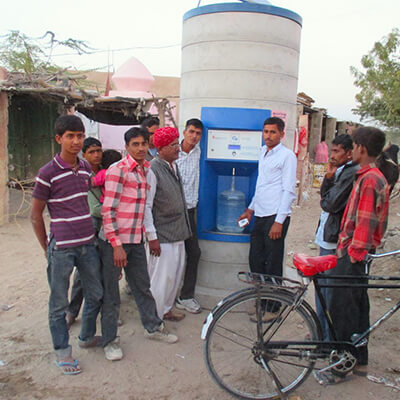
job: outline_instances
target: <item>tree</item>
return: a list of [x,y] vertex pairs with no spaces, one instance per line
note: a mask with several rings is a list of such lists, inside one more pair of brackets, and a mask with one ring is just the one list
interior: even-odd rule
[[34,73],[53,73],[62,69],[52,61],[52,55],[55,48],[60,47],[67,48],[79,54],[89,53],[90,47],[83,41],[69,38],[69,39],[60,41],[55,38],[55,34],[48,30],[42,37],[38,38],[29,37],[19,31],[14,30],[0,37],[0,65],[12,72],[21,72],[30,75]]
[[361,63],[365,71],[360,71],[354,67],[351,67],[351,71],[355,79],[354,84],[361,90],[356,96],[357,103],[357,108],[353,111],[361,117],[361,120],[372,119],[389,128],[400,128],[400,30],[394,29],[389,34],[380,41],[375,43],[373,49],[366,55],[362,56]]

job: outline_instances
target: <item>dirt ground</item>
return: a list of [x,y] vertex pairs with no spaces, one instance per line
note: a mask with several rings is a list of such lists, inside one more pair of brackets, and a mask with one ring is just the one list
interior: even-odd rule
[[[17,217],[9,224],[0,228],[0,399],[107,399],[130,400],[165,399],[178,400],[182,399],[223,400],[232,398],[216,385],[207,373],[202,354],[201,327],[207,313],[207,309],[198,315],[188,314],[182,322],[168,324],[168,328],[179,336],[179,343],[170,345],[149,341],[144,338],[136,306],[129,296],[122,292],[121,318],[125,322],[119,331],[125,358],[118,362],[107,361],[101,348],[86,350],[77,347],[77,337],[80,327],[80,320],[72,327],[70,340],[74,356],[79,359],[83,373],[76,376],[63,376],[53,364],[54,359],[47,319],[48,288],[46,278],[46,263],[41,249],[34,236],[27,218]],[[343,399],[375,399],[390,400],[399,399],[399,392],[383,384],[374,383],[366,378],[352,376],[338,385],[322,387],[311,376],[294,394],[293,398],[308,400],[319,399],[336,400],[339,396]],[[400,387],[400,313],[397,313],[371,336],[370,343],[370,374],[379,378],[384,377]],[[313,190],[308,201],[301,207],[295,207],[287,240],[287,265],[291,264],[291,254],[296,251],[316,255],[318,250],[310,248],[320,211],[317,191]],[[384,249],[388,251],[400,248],[400,201],[398,196],[390,205],[389,230]],[[400,291],[388,290],[370,291],[373,318],[400,300]],[[374,273],[399,274],[399,258],[374,264]],[[14,193],[11,201],[13,213],[19,208],[20,198]],[[5,305],[13,306],[5,311]],[[311,292],[309,298],[314,298]]]

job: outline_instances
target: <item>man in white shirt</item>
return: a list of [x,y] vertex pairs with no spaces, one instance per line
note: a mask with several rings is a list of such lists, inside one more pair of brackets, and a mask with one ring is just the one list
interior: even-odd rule
[[186,123],[183,134],[184,138],[181,144],[181,150],[179,153],[179,157],[176,162],[178,166],[181,176],[187,205],[192,236],[185,241],[186,259],[186,265],[183,283],[180,294],[176,301],[176,307],[195,314],[201,312],[201,306],[194,297],[198,266],[201,252],[198,242],[196,222],[199,185],[200,166],[199,166],[201,150],[199,144],[202,135],[203,125],[199,119],[189,119]]
[[[297,159],[293,152],[280,143],[284,135],[284,121],[276,117],[271,117],[264,122],[263,135],[265,144],[262,148],[258,168],[258,175],[255,193],[249,206],[239,218],[239,220],[246,218],[250,221],[254,213],[255,219],[254,225],[251,235],[249,262],[251,272],[278,276],[282,276],[282,268],[284,252],[284,242],[290,222],[291,206],[296,197],[295,191]],[[275,318],[279,310],[279,302],[266,309],[263,318],[263,322],[268,322]]]

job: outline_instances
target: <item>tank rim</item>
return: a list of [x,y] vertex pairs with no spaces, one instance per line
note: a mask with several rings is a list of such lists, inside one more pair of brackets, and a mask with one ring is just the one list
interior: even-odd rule
[[283,8],[278,7],[271,5],[258,4],[250,3],[221,3],[219,4],[214,4],[202,6],[192,9],[186,12],[183,17],[183,21],[185,21],[196,16],[209,14],[229,12],[243,12],[262,13],[281,17],[289,19],[297,23],[302,27],[302,17],[296,13],[290,10]]

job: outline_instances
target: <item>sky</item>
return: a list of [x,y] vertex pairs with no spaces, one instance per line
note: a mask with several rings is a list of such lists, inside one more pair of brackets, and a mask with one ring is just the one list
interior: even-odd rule
[[[46,0],[21,0],[7,3],[1,12],[0,36],[11,30],[18,30],[30,36],[38,37],[51,30],[59,40],[70,38],[86,41],[96,52],[89,55],[67,55],[70,51],[63,49],[55,51],[54,62],[64,67],[72,67],[78,70],[96,68],[106,72],[109,64],[112,72],[132,56],[137,58],[155,75],[179,77],[181,68],[181,49],[182,19],[185,12],[198,6],[199,0],[116,0],[104,2],[86,0],[62,2]],[[298,92],[304,92],[315,100],[314,106],[328,109],[328,114],[341,120],[358,121],[358,117],[350,111],[356,106],[355,95],[358,90],[353,84],[354,79],[350,72],[350,65],[361,69],[360,58],[371,50],[375,42],[380,40],[395,27],[400,27],[400,0],[338,0],[334,1],[308,0],[271,0],[272,4],[298,13],[303,19],[300,56]],[[200,6],[228,1],[202,0]]]

